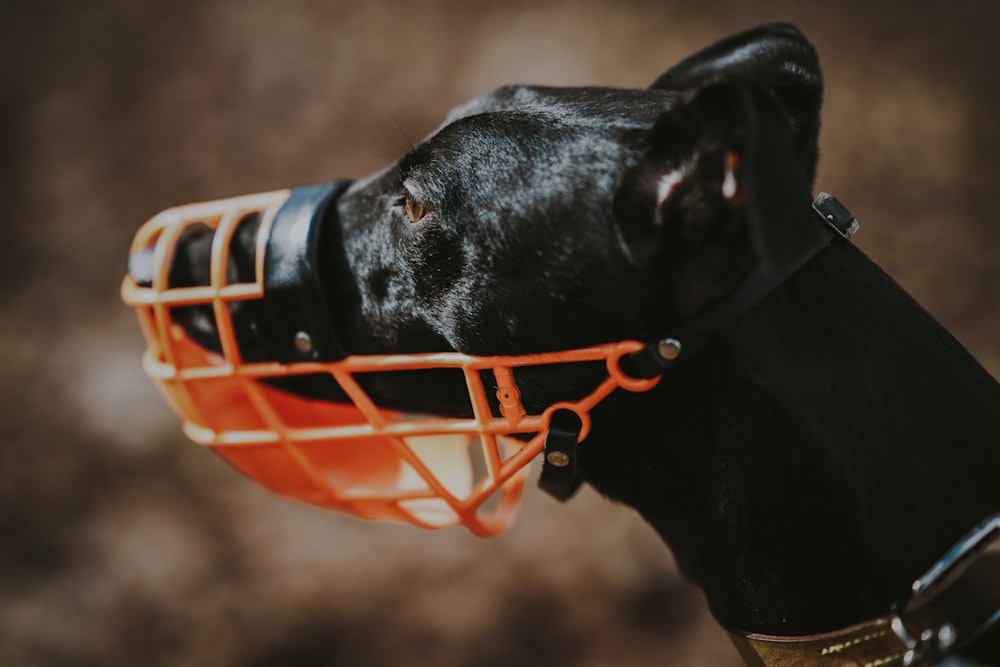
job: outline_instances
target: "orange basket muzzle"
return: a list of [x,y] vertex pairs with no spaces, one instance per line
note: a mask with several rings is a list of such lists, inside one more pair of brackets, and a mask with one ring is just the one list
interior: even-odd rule
[[[457,353],[348,355],[323,330],[329,326],[316,273],[316,248],[324,211],[349,184],[338,182],[177,207],[160,213],[140,228],[131,247],[129,272],[122,285],[122,299],[136,310],[148,347],[142,364],[180,418],[187,437],[209,447],[237,469],[275,493],[371,519],[387,519],[433,528],[462,524],[479,536],[499,533],[510,524],[522,497],[527,464],[546,448],[546,439],[555,423],[568,417],[577,443],[590,433],[590,409],[615,390],[646,391],[659,380],[634,378],[620,370],[621,358],[642,348],[639,342],[625,342],[561,352],[515,356],[478,357]],[[460,418],[410,414],[380,407],[362,386],[363,374],[419,371],[449,369],[463,378],[473,416]],[[608,372],[595,386],[535,413],[525,411],[514,376],[525,367],[602,361]],[[343,399],[327,400],[295,391],[295,381],[311,382],[318,378],[335,382]],[[569,456],[550,446],[544,466],[557,469],[570,463]],[[249,327],[265,348],[248,346],[239,333]],[[494,378],[497,389],[486,389],[483,376]]]

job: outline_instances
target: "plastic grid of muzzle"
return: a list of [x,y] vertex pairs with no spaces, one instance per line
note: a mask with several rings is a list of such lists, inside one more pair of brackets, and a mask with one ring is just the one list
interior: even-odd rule
[[[185,434],[195,442],[210,448],[233,466],[275,493],[371,519],[387,519],[433,528],[462,524],[479,536],[499,533],[511,523],[522,496],[527,464],[543,450],[552,415],[567,410],[579,416],[581,442],[590,430],[589,410],[617,388],[646,392],[659,380],[633,378],[620,370],[620,359],[643,347],[639,342],[624,342],[564,352],[504,357],[477,357],[456,353],[350,356],[334,361],[243,361],[236,338],[233,314],[237,304],[265,298],[264,267],[272,228],[296,190],[284,190],[173,208],[156,215],[137,232],[130,253],[151,256],[150,276],[141,283],[129,274],[122,283],[122,299],[136,310],[148,347],[142,363],[182,422]],[[458,369],[464,378],[474,417],[459,419],[401,413],[380,408],[358,383],[357,375],[374,372],[408,371],[433,368]],[[608,375],[582,398],[556,403],[535,414],[525,413],[514,376],[520,367],[604,361]],[[169,272],[181,238],[195,224],[212,230],[209,285],[171,286]],[[349,404],[305,398],[268,386],[267,380],[326,373],[333,377],[353,403]],[[234,281],[229,268],[234,234],[248,216],[258,218],[253,274]],[[194,342],[176,316],[180,309],[191,306],[210,307],[221,353],[213,352]],[[501,415],[491,409],[482,373],[492,373],[499,387],[497,394]]]

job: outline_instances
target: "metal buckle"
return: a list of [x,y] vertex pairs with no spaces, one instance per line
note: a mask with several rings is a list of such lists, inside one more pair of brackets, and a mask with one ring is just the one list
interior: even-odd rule
[[[932,664],[947,657],[957,648],[972,642],[1000,621],[1000,590],[984,590],[977,578],[977,567],[980,578],[984,567],[993,567],[1000,551],[1000,515],[994,515],[981,522],[950,549],[928,570],[912,584],[912,595],[902,610],[894,609],[890,621],[893,630],[907,648],[902,660],[905,666]],[[956,614],[953,606],[956,600],[962,602],[962,611]],[[910,628],[920,629],[916,637]],[[966,597],[970,592],[974,593],[971,598]]]
[[913,637],[905,626],[899,614],[894,612],[890,619],[890,627],[907,648],[902,658],[902,667],[916,667],[924,665],[934,665],[944,658],[948,656],[951,650],[957,643],[958,635],[954,626],[949,623],[944,623],[936,628],[924,628],[917,637]]
[[1000,513],[984,520],[958,542],[935,564],[912,584],[912,588],[914,596],[927,593],[930,589],[944,580],[948,574],[956,568],[964,558],[981,546],[990,546],[986,543],[993,537],[1000,543]]
[[837,234],[846,240],[850,240],[860,228],[860,223],[848,209],[833,196],[822,191],[814,200],[812,207]]

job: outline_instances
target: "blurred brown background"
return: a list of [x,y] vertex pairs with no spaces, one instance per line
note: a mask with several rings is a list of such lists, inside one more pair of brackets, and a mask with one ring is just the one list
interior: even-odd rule
[[585,492],[565,507],[533,490],[514,529],[497,539],[363,522],[273,498],[185,439],[138,366],[143,343],[133,316],[117,299],[128,244],[139,223],[169,205],[369,173],[430,131],[452,105],[504,83],[645,85],[673,62],[710,41],[765,20],[792,19],[816,42],[826,74],[827,96],[818,187],[836,193],[865,223],[857,242],[961,338],[995,375],[1000,374],[1000,234],[996,194],[1000,149],[1000,2],[982,1],[799,2],[584,0],[490,1],[401,0],[390,2],[215,0],[53,2],[37,0],[0,6],[0,194],[6,208],[0,250],[0,665],[26,665],[736,665],[734,653],[707,615],[700,594],[680,581],[668,552],[634,514]]

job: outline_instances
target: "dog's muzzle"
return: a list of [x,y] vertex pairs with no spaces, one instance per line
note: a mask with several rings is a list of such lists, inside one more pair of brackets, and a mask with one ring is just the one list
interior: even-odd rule
[[[350,355],[337,339],[335,313],[330,312],[322,252],[324,236],[335,223],[334,202],[350,183],[335,182],[173,208],[156,215],[137,232],[121,297],[136,310],[148,345],[143,365],[181,419],[187,437],[214,450],[233,466],[274,492],[367,518],[396,520],[431,528],[462,524],[479,536],[496,534],[509,525],[522,496],[527,464],[545,450],[544,470],[560,489],[574,489],[575,446],[590,432],[589,411],[613,390],[646,391],[660,378],[636,378],[622,371],[619,361],[643,347],[640,343],[626,342],[556,353],[499,357],[477,357],[456,353]],[[449,369],[465,378],[472,418],[453,418],[403,413],[377,405],[358,378],[365,374]],[[524,367],[603,362],[608,374],[572,399],[530,414],[523,408],[515,375]],[[317,398],[316,382],[336,387],[335,398]]]

